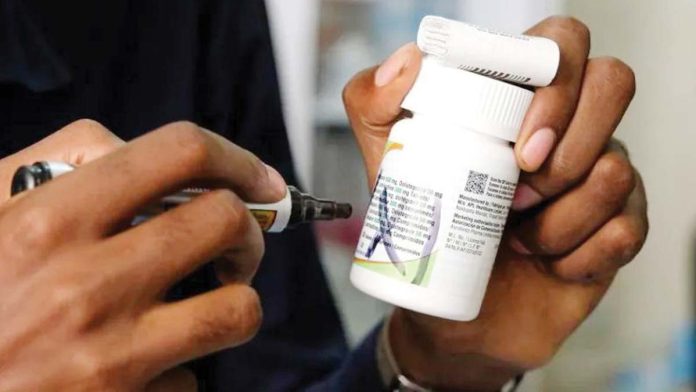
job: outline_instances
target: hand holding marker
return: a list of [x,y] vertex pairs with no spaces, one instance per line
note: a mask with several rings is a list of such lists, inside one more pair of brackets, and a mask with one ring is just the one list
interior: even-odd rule
[[[318,220],[347,219],[353,214],[351,204],[319,199],[301,192],[293,186],[289,186],[285,197],[279,202],[267,204],[261,204],[245,203],[264,231],[269,232],[280,232],[289,227]],[[75,170],[75,166],[62,162],[41,161],[27,166],[22,166],[16,171],[12,181],[11,194],[13,196],[24,191],[33,189],[59,176]],[[148,218],[159,214],[186,202],[208,190],[197,188],[195,189],[187,189],[169,196],[162,198],[158,204],[146,207],[139,217]]]

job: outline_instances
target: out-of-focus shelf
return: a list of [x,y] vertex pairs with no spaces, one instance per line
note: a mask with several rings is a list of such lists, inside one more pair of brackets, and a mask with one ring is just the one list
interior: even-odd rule
[[315,125],[320,128],[341,126],[348,127],[348,120],[340,99],[331,99],[327,96],[322,99],[317,100],[315,107]]

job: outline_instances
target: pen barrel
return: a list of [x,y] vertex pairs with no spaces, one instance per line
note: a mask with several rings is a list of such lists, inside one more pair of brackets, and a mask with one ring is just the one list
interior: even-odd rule
[[[289,186],[284,198],[278,202],[272,203],[245,203],[251,214],[259,224],[263,231],[274,233],[280,232],[287,228],[289,223],[292,210],[292,192]],[[190,201],[194,198],[208,191],[208,189],[187,189],[169,196],[164,197],[158,202],[148,206],[139,214],[143,218],[150,218]]]
[[[260,226],[263,231],[274,233],[280,232],[292,225],[318,220],[327,220],[339,218],[348,218],[352,210],[349,204],[338,203],[326,200],[318,199],[303,193],[293,186],[288,186],[285,197],[276,203],[246,203],[247,207]],[[63,162],[41,161],[30,165],[18,167],[12,180],[11,191],[12,196],[25,191],[33,189],[59,176],[74,170],[74,166]],[[190,188],[162,198],[158,202],[145,206],[134,220],[134,224],[142,222],[187,202],[210,190],[202,188]]]

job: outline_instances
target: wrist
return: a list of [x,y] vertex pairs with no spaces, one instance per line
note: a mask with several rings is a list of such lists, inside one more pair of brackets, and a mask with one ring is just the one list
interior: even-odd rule
[[476,342],[471,342],[466,346],[473,349],[462,349],[463,342],[454,347],[439,343],[441,336],[435,336],[432,328],[423,328],[421,324],[413,319],[414,314],[402,309],[397,309],[384,327],[389,329],[389,339],[394,358],[402,374],[420,385],[437,390],[486,391],[500,391],[504,385],[523,372],[523,370],[477,352],[473,348]]

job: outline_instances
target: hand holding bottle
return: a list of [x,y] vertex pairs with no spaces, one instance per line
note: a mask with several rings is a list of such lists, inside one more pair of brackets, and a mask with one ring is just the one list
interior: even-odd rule
[[[471,322],[454,322],[397,309],[391,322],[391,340],[396,358],[406,375],[423,385],[446,389],[495,390],[515,375],[546,363],[565,340],[590,313],[605,294],[619,268],[634,258],[644,242],[647,231],[646,196],[639,175],[632,166],[625,150],[612,136],[634,94],[635,82],[632,70],[616,58],[589,58],[590,34],[586,26],[573,18],[555,17],[542,21],[526,33],[553,39],[560,46],[560,65],[558,74],[550,86],[537,89],[515,147],[518,164],[525,171],[512,204],[516,212],[506,230],[479,318]],[[414,82],[421,66],[421,52],[411,43],[400,49],[380,66],[360,72],[345,86],[344,99],[356,139],[363,155],[370,185],[374,184],[386,141],[393,124],[403,116],[400,104]]]

